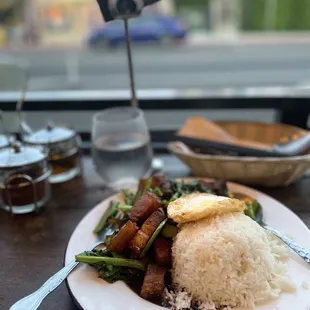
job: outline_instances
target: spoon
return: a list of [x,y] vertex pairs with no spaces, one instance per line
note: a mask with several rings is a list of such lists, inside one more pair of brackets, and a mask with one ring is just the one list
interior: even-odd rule
[[[262,227],[273,234],[281,240],[307,263],[310,264],[310,251],[298,244],[294,242],[294,241],[287,237],[277,230],[267,225],[263,220],[263,214],[262,209],[261,207],[256,215],[255,221]],[[231,193],[232,197],[243,201],[252,205],[255,200],[254,198],[242,193]]]
[[296,156],[302,154],[309,149],[310,143],[310,133],[297,133],[289,137],[285,135],[278,144],[270,144],[238,138],[232,135],[215,123],[202,117],[194,117],[186,120],[184,126],[178,131],[177,136],[181,142],[193,146],[200,147],[203,154],[205,148],[208,154],[208,148],[218,149],[224,151],[233,151],[243,155],[268,156]]

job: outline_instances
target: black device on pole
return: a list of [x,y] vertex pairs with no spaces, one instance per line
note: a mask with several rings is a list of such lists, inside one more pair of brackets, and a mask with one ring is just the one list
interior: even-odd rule
[[106,22],[111,21],[115,19],[121,19],[128,18],[140,15],[142,9],[147,6],[155,3],[160,0],[97,0],[103,17]]
[[111,21],[115,19],[122,19],[124,22],[124,26],[126,42],[127,59],[130,84],[131,98],[131,106],[137,107],[138,105],[136,93],[134,73],[132,57],[132,53],[129,26],[128,19],[136,17],[140,15],[142,10],[145,6],[150,5],[159,1],[160,0],[97,0],[103,17],[106,22]]

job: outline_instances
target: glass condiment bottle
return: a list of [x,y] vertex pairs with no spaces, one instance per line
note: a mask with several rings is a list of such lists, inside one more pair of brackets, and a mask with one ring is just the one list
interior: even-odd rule
[[20,143],[15,143],[8,147],[0,150],[0,186],[1,208],[14,214],[22,214],[37,211],[46,204],[50,197],[50,184],[48,179],[51,173],[46,154],[43,153],[42,148],[21,145]]
[[9,146],[10,143],[9,138],[4,135],[0,135],[0,149],[2,149]]
[[13,144],[16,140],[15,136],[11,135],[4,135],[0,134],[0,149],[2,149],[6,147],[8,147]]
[[81,138],[74,130],[62,127],[56,127],[50,124],[46,126],[46,127],[28,135],[24,136],[24,142],[29,145],[39,145],[44,147],[48,154],[48,159],[52,169],[52,173],[50,177],[50,183],[58,183],[67,181],[72,179],[82,172],[81,165]]

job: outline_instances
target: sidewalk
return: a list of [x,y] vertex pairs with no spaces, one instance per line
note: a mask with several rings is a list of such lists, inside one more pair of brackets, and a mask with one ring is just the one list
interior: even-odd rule
[[241,33],[218,34],[198,33],[194,33],[190,35],[187,39],[187,44],[195,46],[222,45],[227,45],[236,44],[240,45],[257,44],[295,44],[310,43],[310,32],[246,32]]

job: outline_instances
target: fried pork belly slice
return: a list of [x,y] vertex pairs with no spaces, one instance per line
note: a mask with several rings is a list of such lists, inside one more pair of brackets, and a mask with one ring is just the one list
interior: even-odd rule
[[155,261],[157,265],[164,266],[171,266],[171,251],[172,245],[170,241],[160,236],[158,236],[155,240],[153,245],[154,251]]
[[129,243],[129,248],[133,257],[139,257],[139,256],[145,247],[147,243],[157,228],[160,224],[166,217],[164,212],[162,208],[160,208],[152,213],[149,218],[145,221],[140,229]]
[[142,223],[156,210],[162,207],[162,203],[158,196],[153,193],[149,192],[146,192],[141,198],[136,201],[129,214],[129,219],[134,222]]
[[145,275],[140,295],[143,298],[148,300],[153,301],[161,297],[165,287],[165,282],[166,268],[153,264],[149,264]]
[[120,254],[126,249],[130,241],[136,234],[138,230],[138,226],[133,222],[129,220],[130,221],[127,221],[113,237],[110,243],[107,247],[108,251]]

